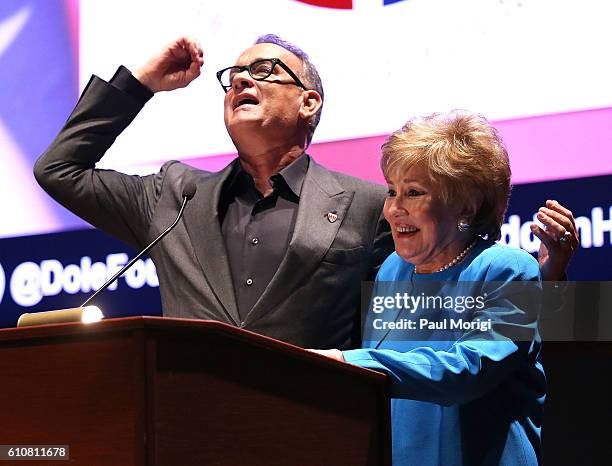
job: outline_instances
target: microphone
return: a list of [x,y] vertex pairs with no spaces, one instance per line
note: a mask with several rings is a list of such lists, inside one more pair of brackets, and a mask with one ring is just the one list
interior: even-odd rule
[[169,233],[179,222],[182,216],[187,203],[190,200],[194,197],[197,187],[192,179],[185,183],[182,194],[182,204],[176,218],[172,224],[146,247],[136,256],[131,260],[102,285],[95,293],[82,303],[80,307],[85,307],[97,296],[107,288],[116,279],[126,271],[139,259]]

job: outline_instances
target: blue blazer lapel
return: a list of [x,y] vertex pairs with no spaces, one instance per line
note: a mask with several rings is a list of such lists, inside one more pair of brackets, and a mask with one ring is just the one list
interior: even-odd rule
[[[372,309],[372,304],[370,304],[370,309],[368,309],[368,315],[366,318],[366,327],[364,330],[363,340],[366,347],[378,349],[392,331],[390,329],[380,330],[373,329],[374,319],[380,318],[386,323],[396,323],[403,318],[408,318],[412,317],[410,311],[396,307],[392,309],[385,310],[380,314],[375,314]],[[411,282],[409,289],[403,287],[409,282],[399,281],[393,282],[376,282],[371,299],[380,292],[382,297],[393,296],[397,293],[403,293],[407,292],[414,295],[414,286]],[[367,328],[367,326],[372,326],[372,328]]]

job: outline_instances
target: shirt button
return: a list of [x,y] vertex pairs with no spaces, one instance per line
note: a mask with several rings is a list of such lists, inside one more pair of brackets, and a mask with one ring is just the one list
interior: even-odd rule
[[253,245],[257,245],[259,242],[259,238],[255,237],[254,236],[251,240],[251,242]]
[[249,286],[251,286],[253,284],[253,280],[252,278],[248,278],[246,281],[246,285]]

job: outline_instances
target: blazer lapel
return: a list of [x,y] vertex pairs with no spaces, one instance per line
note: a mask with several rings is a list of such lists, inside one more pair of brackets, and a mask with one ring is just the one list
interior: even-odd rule
[[301,192],[297,217],[293,235],[286,254],[269,284],[246,318],[246,323],[251,323],[277,308],[294,290],[298,286],[308,281],[335,238],[346,213],[354,196],[354,192],[346,192],[329,171],[317,164],[311,159]]
[[196,180],[197,188],[194,198],[187,206],[185,212],[185,225],[191,242],[210,288],[228,315],[236,325],[240,323],[229,262],[221,230],[218,213],[218,207],[220,199],[222,186],[231,173],[234,162],[220,172],[212,175],[204,175]]
[[[405,285],[409,282],[388,282],[384,285],[385,291],[382,295],[392,296],[398,293],[407,293],[414,296],[419,294],[415,290],[414,284],[410,283],[410,288],[406,290]],[[378,349],[383,342],[385,341],[391,330],[387,328],[387,330],[375,332],[376,338],[367,339],[367,332],[364,332],[364,341],[368,339],[368,347]],[[392,322],[397,323],[400,319],[405,317],[412,320],[413,318],[409,311],[399,308],[397,308],[392,311],[384,311],[388,313],[385,322]],[[368,312],[369,314],[367,319],[366,317],[366,326],[373,323],[369,320],[372,316],[370,308]],[[374,293],[377,292],[375,287]]]

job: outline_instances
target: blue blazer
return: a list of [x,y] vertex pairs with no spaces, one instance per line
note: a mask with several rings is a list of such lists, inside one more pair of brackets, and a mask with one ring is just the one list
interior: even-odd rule
[[[541,342],[537,327],[541,288],[538,264],[527,252],[480,239],[463,262],[443,272],[424,275],[415,274],[414,267],[394,253],[383,264],[377,276],[365,329],[363,349],[343,352],[346,362],[387,373],[391,377],[393,466],[464,465],[537,465],[542,464],[540,438],[543,404],[546,391],[545,377],[540,361]],[[398,293],[402,296],[440,296],[448,305],[442,310],[395,299]],[[392,297],[384,307],[383,297]],[[471,294],[470,307],[464,297]]]

